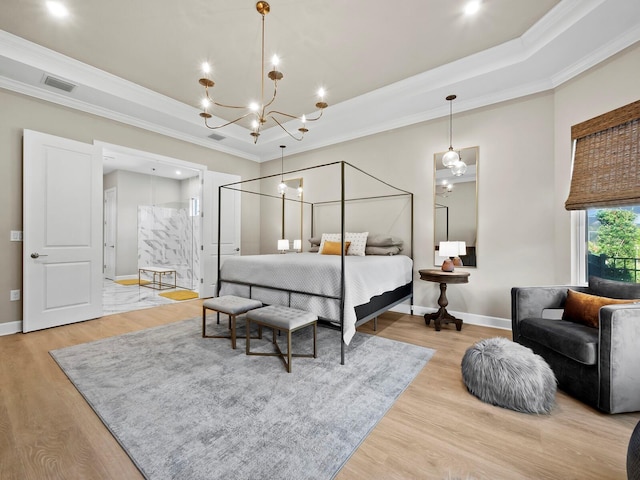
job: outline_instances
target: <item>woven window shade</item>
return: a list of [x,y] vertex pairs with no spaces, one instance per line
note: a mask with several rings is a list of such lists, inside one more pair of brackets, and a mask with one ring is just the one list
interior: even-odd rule
[[572,127],[572,137],[576,142],[573,171],[569,196],[565,204],[566,210],[575,210],[599,207],[613,207],[627,205],[640,205],[640,100],[626,106]]

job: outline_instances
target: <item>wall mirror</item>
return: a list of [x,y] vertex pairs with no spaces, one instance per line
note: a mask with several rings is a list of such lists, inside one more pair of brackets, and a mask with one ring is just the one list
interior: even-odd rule
[[442,162],[442,158],[446,151],[434,154],[434,265],[441,265],[444,258],[438,254],[439,241],[464,241],[466,246],[466,255],[460,255],[465,267],[477,267],[477,206],[479,147],[475,146],[456,150],[459,154],[461,160],[466,166],[463,174],[453,168],[445,167]]
[[303,240],[303,214],[304,210],[303,195],[303,178],[285,179],[286,189],[282,199],[282,238],[290,240],[290,249],[295,250],[300,250],[304,244],[299,248],[294,247],[294,240]]

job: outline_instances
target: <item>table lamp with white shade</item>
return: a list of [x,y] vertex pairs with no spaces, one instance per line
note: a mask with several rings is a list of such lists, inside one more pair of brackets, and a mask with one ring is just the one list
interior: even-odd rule
[[450,257],[444,260],[441,267],[442,271],[453,272],[455,266],[463,266],[462,260],[460,259],[460,255],[466,255],[466,243],[463,241],[446,241],[442,242],[439,242],[439,256],[444,257]]
[[287,239],[281,239],[277,241],[277,249],[281,252],[279,253],[284,253],[289,250],[289,240]]

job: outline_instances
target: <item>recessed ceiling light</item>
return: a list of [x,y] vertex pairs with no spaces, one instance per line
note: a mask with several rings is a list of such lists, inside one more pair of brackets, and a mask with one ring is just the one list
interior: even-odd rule
[[179,170],[176,170],[176,175],[180,175],[183,173]]
[[478,12],[480,8],[480,4],[481,4],[480,0],[470,0],[466,5],[464,11],[466,15],[472,15]]
[[46,5],[51,15],[52,15],[58,18],[63,18],[69,16],[69,11],[65,5],[59,2],[53,1],[47,1]]

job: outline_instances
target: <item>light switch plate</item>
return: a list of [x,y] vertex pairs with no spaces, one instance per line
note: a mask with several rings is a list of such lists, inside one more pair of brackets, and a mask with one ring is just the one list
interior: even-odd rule
[[23,241],[23,232],[21,231],[11,231],[10,234],[10,241]]
[[20,290],[11,290],[10,293],[10,301],[16,301],[20,300]]

